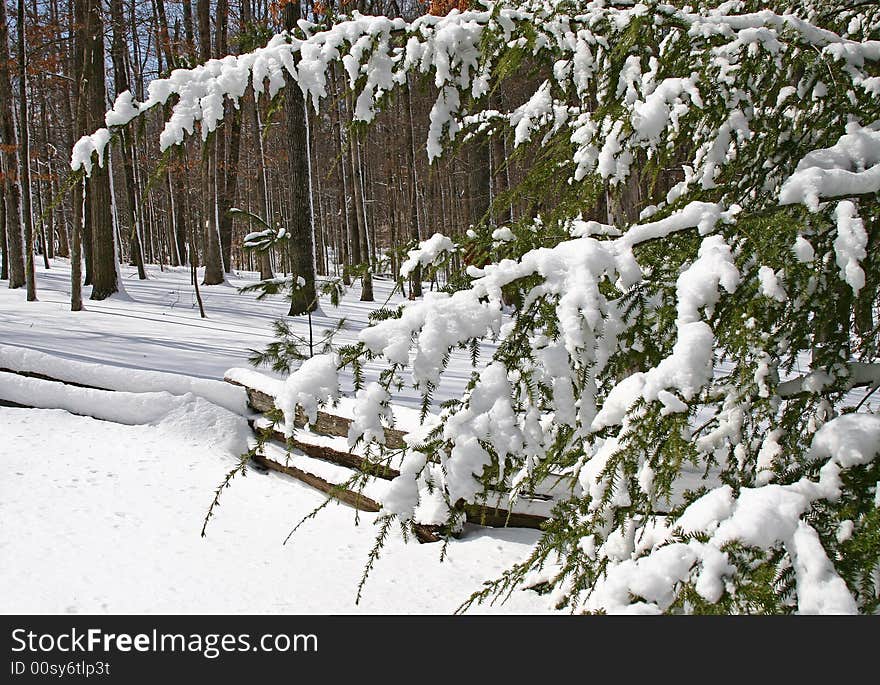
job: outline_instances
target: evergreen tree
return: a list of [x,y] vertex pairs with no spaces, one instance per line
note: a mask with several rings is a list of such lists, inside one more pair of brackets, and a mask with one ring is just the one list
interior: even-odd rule
[[[534,215],[506,227],[478,226],[459,247],[434,239],[411,253],[408,265],[429,265],[449,249],[489,256],[449,288],[379,317],[340,358],[361,380],[364,361],[381,359],[386,369],[359,394],[359,440],[375,440],[394,387],[409,381],[422,391],[426,411],[452,351],[473,349],[476,368],[464,396],[442,406],[440,420],[416,436],[385,504],[386,515],[411,522],[421,494],[439,491],[448,506],[448,529],[458,526],[466,502],[507,501],[561,480],[570,486],[529,559],[471,598],[478,602],[529,584],[547,586],[555,603],[575,611],[708,612],[876,612],[880,590],[880,417],[869,409],[870,394],[880,383],[876,309],[880,278],[876,242],[880,183],[880,18],[874,5],[779,2],[773,11],[746,0],[698,10],[683,4],[598,2],[517,3],[407,22],[358,16],[317,32],[304,27],[296,40],[277,39],[230,65],[225,80],[199,71],[151,90],[152,98],[120,121],[178,96],[162,145],[178,142],[194,117],[216,117],[222,108],[202,109],[207,95],[237,97],[245,90],[231,75],[254,72],[253,88],[280,88],[289,73],[316,103],[323,96],[330,65],[340,59],[352,80],[355,119],[369,123],[390,92],[415,72],[431,75],[439,96],[431,113],[427,154],[436,159],[451,143],[512,130],[514,147],[537,151],[526,180],[508,192],[539,196]],[[543,76],[527,101],[509,111],[485,110],[486,95],[524,68]],[[490,359],[477,359],[480,341],[498,342]],[[80,142],[78,160],[100,147],[92,137]],[[308,370],[333,368],[316,357]],[[296,406],[294,396],[278,398],[280,406]]]

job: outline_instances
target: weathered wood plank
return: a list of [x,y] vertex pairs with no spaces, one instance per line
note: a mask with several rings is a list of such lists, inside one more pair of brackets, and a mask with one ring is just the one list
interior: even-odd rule
[[441,529],[441,526],[424,524],[412,523],[411,525],[414,533],[419,542],[424,543],[435,543],[443,540]]
[[[316,433],[339,437],[347,437],[352,419],[327,412],[318,410],[315,423],[309,424],[309,430]],[[249,405],[255,410],[262,413],[270,412],[276,409],[274,398],[270,395],[259,390],[244,385],[234,380],[226,378],[226,382],[243,387],[246,391]],[[393,449],[399,449],[405,447],[404,437],[406,433],[395,428],[384,428],[386,446]],[[298,406],[294,422],[296,427],[303,428],[308,424],[308,419],[303,411]]]
[[536,514],[524,513],[478,504],[463,504],[468,522],[489,527],[507,527],[540,529],[543,522],[548,521],[547,517]]
[[359,493],[341,487],[315,475],[289,465],[285,465],[258,454],[253,456],[253,461],[267,469],[290,476],[356,509],[369,512],[377,512],[382,508],[377,502]]
[[274,428],[262,428],[251,422],[252,429],[258,433],[268,432],[274,441],[299,450],[308,456],[330,462],[386,480],[391,480],[400,475],[399,471],[388,466],[372,462],[358,455],[342,451],[326,446],[313,444],[293,437],[289,439],[280,431]]

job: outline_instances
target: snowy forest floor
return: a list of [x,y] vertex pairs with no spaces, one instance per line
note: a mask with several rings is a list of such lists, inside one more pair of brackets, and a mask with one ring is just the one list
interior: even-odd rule
[[[445,560],[440,564],[441,545],[407,544],[394,532],[367,584],[361,604],[354,603],[357,586],[375,539],[374,515],[361,513],[356,527],[354,509],[332,505],[301,527],[287,545],[281,545],[290,528],[324,500],[323,494],[282,476],[251,471],[225,491],[204,540],[199,533],[214,490],[234,462],[197,434],[182,440],[151,425],[124,425],[47,409],[0,408],[0,463],[5,474],[0,483],[0,607],[7,613],[450,613],[485,581],[525,556],[537,538],[537,530],[466,528],[463,537],[450,543]],[[246,366],[249,348],[262,349],[272,339],[271,322],[287,313],[281,298],[256,302],[253,296],[237,294],[236,287],[256,277],[249,273],[227,285],[202,288],[208,319],[200,319],[188,271],[149,269],[150,280],[140,282],[130,267],[122,268],[127,293],[103,302],[85,301],[86,312],[69,312],[69,268],[65,260],[56,260],[48,273],[38,266],[39,303],[25,303],[22,291],[0,290],[0,344],[37,350],[73,360],[221,379],[228,368]],[[390,284],[376,280],[376,303],[360,303],[358,286],[351,288],[338,309],[324,302],[323,313],[313,317],[316,333],[345,316],[347,323],[336,342],[353,340],[372,310],[387,298]],[[525,590],[501,606],[476,608],[472,611],[546,612],[547,599]],[[460,392],[470,370],[465,354],[455,358],[437,400]],[[412,394],[394,400],[414,407],[419,400]],[[306,332],[305,317],[295,319],[299,331]]]

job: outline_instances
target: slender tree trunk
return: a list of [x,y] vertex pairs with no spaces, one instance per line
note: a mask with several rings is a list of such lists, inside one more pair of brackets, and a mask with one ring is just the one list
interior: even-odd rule
[[[5,228],[8,257],[8,288],[18,288],[25,285],[24,242],[22,231],[20,199],[20,188],[17,181],[19,164],[13,105],[13,96],[10,69],[12,62],[10,58],[7,14],[5,0],[0,0],[0,182],[0,191],[5,197]],[[7,264],[7,259],[4,259],[4,268]]]
[[46,223],[43,219],[45,215],[43,208],[43,202],[42,181],[38,178],[35,182],[37,190],[36,197],[37,206],[36,209],[36,214],[40,219],[38,226],[38,233],[36,237],[38,241],[39,250],[43,259],[44,269],[50,270],[49,256],[50,252],[49,241],[46,234]]
[[[204,306],[200,291],[197,272],[199,263],[198,260],[198,253],[195,242],[195,236],[196,234],[195,225],[190,222],[191,227],[188,233],[188,245],[191,279],[199,309],[201,318],[206,318]],[[189,194],[184,195],[186,202],[186,213],[187,217],[191,217],[192,213],[189,206]],[[184,153],[182,149],[180,153],[182,159],[184,159]],[[189,174],[187,170],[185,178],[189,181]]]
[[[316,210],[314,217],[318,229],[315,235],[316,245],[315,244],[316,254],[320,256],[316,263],[317,275],[328,276],[327,259],[327,240],[325,231],[326,225],[326,213],[324,208],[321,179],[321,175],[310,171],[310,177],[315,181],[316,185],[313,193],[313,209]],[[315,153],[314,158],[310,158],[310,169],[318,169],[317,150],[317,141],[313,141],[310,147],[310,151]],[[315,198],[318,202],[314,202]]]
[[[82,299],[82,226],[74,225],[72,233],[71,256],[71,311],[79,311],[83,310]],[[87,183],[84,177],[83,182],[76,185],[80,188],[78,195],[80,203],[80,209],[75,215],[81,223],[85,223],[87,188]]]
[[222,177],[223,189],[219,199],[219,226],[224,265],[227,273],[231,273],[233,269],[232,263],[233,221],[228,211],[234,206],[238,183],[242,124],[242,114],[240,108],[233,108],[227,115],[227,120],[230,124],[230,135],[228,152]]
[[187,55],[193,63],[196,61],[197,55],[195,47],[194,29],[191,0],[182,0],[183,12],[183,22]]
[[[63,205],[58,205],[55,212],[58,237],[57,256],[62,257],[69,258],[70,255],[68,219],[63,209]],[[59,183],[57,179],[57,173],[53,173],[50,188],[51,197],[54,198],[58,196],[59,191]]]
[[[509,189],[508,165],[506,163],[506,149],[504,133],[500,132],[491,139],[492,183],[492,191],[493,201],[497,201],[499,197]],[[503,207],[499,205],[495,215],[495,219],[497,226],[512,223],[512,205],[508,202]],[[494,96],[490,103],[490,108],[499,110],[503,109],[503,99],[499,96]]]
[[[122,156],[127,205],[127,221],[129,225],[129,241],[132,261],[137,267],[139,279],[146,280],[147,276],[144,263],[142,217],[136,185],[134,165],[135,152],[133,139],[127,130],[123,128],[120,135],[121,139]],[[114,73],[114,85],[117,96],[129,89],[127,70],[127,48],[125,40],[122,0],[110,0],[112,31],[111,55]]]
[[223,283],[225,279],[223,265],[220,236],[217,221],[218,212],[216,190],[217,171],[216,166],[217,157],[216,152],[216,132],[210,134],[202,149],[202,168],[201,172],[202,194],[202,219],[205,237],[205,271],[203,285],[214,285]]
[[229,0],[217,0],[215,17],[216,27],[216,49],[214,55],[216,58],[221,59],[229,53],[228,46],[228,36]]
[[490,171],[489,144],[485,139],[477,139],[470,144],[468,154],[468,204],[469,214],[468,219],[469,223],[476,225],[484,218],[489,209],[491,192],[490,183],[491,176]]
[[25,275],[28,301],[37,301],[36,291],[33,240],[33,220],[31,202],[30,156],[30,145],[28,111],[25,6],[24,0],[18,0],[18,50],[19,72],[19,132],[21,148],[19,163],[22,200],[22,219],[24,239]]
[[[252,111],[253,117],[254,134],[258,155],[258,191],[259,200],[262,211],[261,215],[267,223],[272,224],[271,208],[269,200],[268,175],[261,125],[259,97],[250,85],[248,89],[253,107]],[[260,280],[266,280],[274,277],[272,266],[271,250],[260,251]]]
[[[71,33],[73,37],[73,47],[71,56],[72,72],[76,86],[73,90],[73,97],[75,117],[75,130],[81,132],[87,130],[88,122],[86,87],[84,76],[84,65],[87,59],[88,47],[85,32],[85,3],[81,1],[74,2],[71,20]],[[88,183],[84,176],[82,182],[75,184],[72,190],[72,199],[71,262],[71,311],[82,311],[82,294],[83,276],[82,272],[83,250],[83,243],[87,221],[86,216],[87,211]]]
[[6,222],[6,198],[1,186],[0,189],[0,280],[7,280],[9,277],[9,252],[7,239]]
[[[110,184],[109,159],[110,150],[106,150],[107,159],[102,166],[95,164],[87,184],[89,209],[87,218],[90,225],[93,261],[92,268],[92,291],[90,299],[103,300],[118,291],[116,239],[112,214],[113,201]],[[100,0],[85,0],[87,5],[86,18],[87,59],[84,64],[86,100],[85,104],[88,124],[86,130],[95,130],[103,125],[103,111],[106,107],[103,32]]]
[[169,229],[168,239],[171,265],[176,267],[181,266],[184,262],[183,258],[185,254],[185,238],[181,241],[182,235],[182,231],[178,224],[179,215],[177,206],[178,202],[175,199],[175,190],[170,169],[166,169],[166,174],[167,192],[169,207],[168,213]]
[[[218,175],[217,160],[218,131],[214,131],[206,139],[202,153],[202,219],[205,232],[205,270],[203,284],[214,285],[223,283],[225,279],[218,221],[217,188],[217,179]],[[211,59],[211,33],[210,28],[211,6],[209,0],[198,0],[197,7],[200,59],[204,63]]]
[[169,172],[168,178],[169,186],[169,193],[172,203],[172,211],[175,216],[174,222],[176,243],[179,256],[179,265],[187,264],[189,251],[187,232],[187,226],[190,218],[186,210],[187,205],[185,198],[189,191],[183,167],[186,161],[182,146],[180,154],[171,164],[174,170]]
[[[351,284],[350,271],[349,267],[355,263],[355,251],[359,252],[359,243],[353,245],[352,236],[356,233],[355,220],[351,211],[352,199],[349,191],[347,163],[347,146],[346,133],[343,126],[342,105],[344,98],[337,97],[337,138],[339,153],[339,161],[337,165],[340,179],[339,188],[341,195],[339,199],[341,212],[344,220],[343,231],[341,242],[343,246],[341,264],[343,271],[343,284],[347,286]],[[334,86],[336,83],[336,72],[334,67]]]
[[[285,104],[287,127],[289,200],[291,205],[290,232],[291,267],[294,279],[301,279],[302,285],[293,290],[289,315],[293,316],[312,311],[317,307],[315,283],[314,242],[309,173],[308,127],[306,107],[302,92],[291,76],[286,73]],[[300,7],[298,2],[285,5],[283,17],[286,30],[293,31],[300,16]]]
[[[75,86],[73,90],[76,115],[76,133],[92,132],[89,106],[88,83],[85,69],[89,59],[90,39],[88,29],[88,8],[89,0],[73,0],[73,11],[71,15],[71,33],[74,37],[74,48],[72,54],[72,72]],[[88,179],[85,184],[76,186],[73,195],[74,232],[81,232],[79,257],[85,262],[84,277],[78,287],[92,284],[92,241],[90,213],[91,204]],[[72,149],[74,136],[72,132],[69,141]],[[80,197],[79,192],[84,189],[84,197]]]
[[[406,96],[407,112],[407,140],[406,151],[410,174],[409,184],[410,188],[410,215],[409,219],[410,239],[417,244],[421,239],[418,202],[418,177],[416,165],[416,161],[412,104],[412,96],[408,77]],[[409,299],[414,299],[422,296],[422,272],[421,265],[417,265],[410,275]]]
[[160,49],[165,56],[166,63],[169,69],[173,69],[176,65],[176,60],[171,44],[166,11],[165,12],[164,0],[155,0],[156,17],[158,28],[158,40]]
[[[222,257],[225,271],[230,274],[233,270],[232,253],[233,221],[228,212],[234,206],[237,189],[242,122],[241,107],[233,107],[227,102],[226,108],[222,150],[223,165],[217,180],[220,191],[218,199],[219,227]],[[229,0],[218,0],[216,14],[217,35],[215,57],[219,59],[228,54],[228,24]]]
[[[53,20],[55,27],[54,38],[60,42],[66,39],[69,48],[67,58],[61,63],[66,66],[67,73],[75,76],[70,81],[62,79],[62,89],[60,100],[60,116],[65,125],[61,136],[66,150],[72,149],[74,131],[77,125],[75,105],[78,94],[77,77],[74,67],[77,60],[76,54],[81,48],[78,31],[71,31],[65,36],[64,29],[59,18],[58,4],[57,0],[52,0],[51,4]],[[69,219],[65,204],[60,204],[58,208],[59,217],[58,228],[59,235],[58,256],[70,257],[71,230],[79,230],[76,219],[77,213],[81,208],[82,200],[79,194],[81,184],[76,183],[70,193],[72,200]],[[57,197],[62,185],[61,176],[58,174],[53,176],[52,191],[53,197]],[[62,157],[62,164],[68,161]],[[71,17],[76,13],[70,10]]]
[[362,287],[360,301],[374,302],[370,257],[368,230],[364,192],[363,168],[361,162],[360,145],[353,135],[351,138],[352,148],[351,158],[352,162],[352,178],[354,190],[354,202],[357,215],[358,232],[361,243],[359,247],[363,262],[364,272],[362,278]]

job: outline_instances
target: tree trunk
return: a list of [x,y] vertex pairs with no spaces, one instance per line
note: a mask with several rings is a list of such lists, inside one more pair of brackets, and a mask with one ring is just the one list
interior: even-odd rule
[[[120,133],[121,139],[123,166],[127,205],[127,218],[130,228],[129,238],[132,262],[137,266],[139,280],[147,280],[144,262],[143,247],[142,213],[139,207],[139,199],[136,186],[134,164],[134,142],[127,129],[123,128]],[[122,0],[110,0],[110,6],[112,26],[112,40],[111,47],[115,89],[117,96],[129,89],[127,73],[127,47],[125,42]]]
[[21,211],[24,239],[25,275],[28,301],[36,301],[36,290],[33,243],[33,222],[31,202],[30,161],[30,147],[28,111],[26,37],[24,0],[19,0],[18,9],[18,50],[19,72],[19,131],[21,150],[19,161],[22,202]]
[[354,147],[354,152],[352,156],[353,170],[353,183],[355,190],[355,202],[359,227],[359,234],[361,241],[360,250],[363,258],[365,270],[362,279],[362,287],[360,301],[374,302],[372,276],[372,269],[366,211],[366,200],[364,190],[364,172],[361,158],[359,142],[352,136],[351,140]]
[[[205,270],[203,284],[208,285],[222,284],[225,279],[218,221],[217,188],[217,131],[208,136],[203,146],[202,167],[202,219],[205,232]],[[203,63],[211,59],[211,39],[210,22],[211,6],[209,0],[198,0],[197,6],[200,58]]]
[[[15,117],[13,111],[13,99],[10,70],[11,61],[9,51],[8,23],[5,1],[0,1],[0,182],[0,191],[5,197],[5,230],[7,243],[9,288],[18,288],[25,285],[24,242],[22,232],[20,201],[20,189],[16,180],[18,176],[18,151],[15,130]],[[8,266],[5,258],[4,267]]]
[[[339,152],[339,159],[337,166],[340,180],[338,188],[340,194],[339,201],[343,220],[341,265],[343,270],[343,284],[347,286],[351,285],[350,268],[355,262],[355,252],[359,252],[359,243],[353,246],[352,237],[356,232],[355,220],[351,212],[351,197],[348,184],[348,174],[346,161],[347,149],[346,133],[343,124],[342,107],[343,99],[340,95],[337,99],[337,140]],[[336,77],[336,71],[334,66],[333,73],[333,82],[335,87],[337,82]],[[339,90],[343,90],[344,84]]]
[[202,218],[205,234],[205,271],[203,285],[214,285],[223,283],[225,279],[220,238],[217,222],[218,209],[217,205],[216,188],[217,173],[216,164],[216,132],[210,135],[205,143],[203,148],[201,181],[202,185]]
[[[222,257],[225,271],[230,274],[233,270],[232,257],[232,217],[228,215],[229,210],[234,206],[237,188],[242,122],[241,107],[232,107],[228,101],[225,105],[226,109],[224,131],[229,131],[227,136],[224,132],[221,148],[225,152],[222,156],[223,164],[218,180],[220,191],[218,199],[219,211],[219,228]],[[228,54],[228,22],[229,0],[218,0],[216,12],[217,34],[215,57],[221,59]]]
[[[509,189],[508,167],[506,161],[505,132],[503,126],[501,131],[491,139],[492,169],[492,198],[494,202]],[[495,214],[496,225],[502,225],[511,223],[513,219],[512,214],[512,206],[508,201],[504,206],[498,205]],[[502,110],[504,106],[502,96],[494,96],[489,104],[492,109]]]
[[183,22],[187,55],[192,62],[195,63],[197,56],[195,45],[194,30],[191,0],[182,0],[183,12]]
[[[271,209],[270,207],[267,168],[262,136],[259,97],[250,85],[247,91],[250,95],[250,100],[253,106],[252,112],[253,116],[254,135],[258,154],[259,171],[258,169],[258,195],[263,218],[268,224],[272,223]],[[272,263],[271,250],[267,249],[259,252],[260,268],[260,280],[266,280],[274,277]]]
[[166,63],[169,69],[173,69],[176,65],[176,61],[174,53],[171,46],[170,36],[168,26],[167,16],[165,11],[164,0],[156,0],[155,4],[158,29],[159,46],[165,56]]
[[233,220],[228,211],[234,206],[238,182],[242,124],[242,116],[240,108],[233,108],[227,115],[227,120],[231,125],[228,155],[226,159],[224,173],[222,177],[223,189],[219,199],[219,208],[220,236],[224,265],[227,273],[231,273],[233,268],[232,264]]
[[[90,40],[88,35],[87,16],[89,0],[76,0],[73,4],[70,28],[71,33],[74,37],[74,48],[71,55],[72,73],[75,85],[73,90],[76,121],[76,133],[92,132],[88,98],[88,88],[86,76],[86,65],[89,59]],[[89,216],[91,203],[89,198],[88,181],[82,184],[77,184],[73,193],[73,230],[82,234],[78,243],[80,259],[84,260],[85,268],[84,276],[77,285],[72,284],[72,307],[76,292],[81,291],[81,286],[92,284],[92,252],[91,223]],[[68,141],[72,148],[74,140],[73,134]],[[77,266],[78,273],[82,276],[81,266]],[[71,279],[75,274],[72,269]],[[81,305],[73,311],[81,309]]]
[[[94,166],[87,183],[88,195],[88,217],[92,247],[92,300],[103,300],[118,291],[116,241],[112,213],[112,199],[109,169],[109,149],[104,164]],[[86,4],[86,29],[87,57],[84,63],[85,99],[87,125],[85,130],[90,131],[96,130],[102,126],[106,104],[105,87],[103,25],[100,0],[83,0]]]
[[7,280],[9,276],[9,254],[6,231],[6,204],[5,193],[0,185],[0,280]]
[[[294,279],[302,279],[304,283],[292,291],[289,315],[293,316],[312,311],[317,307],[315,283],[314,248],[309,172],[308,126],[306,107],[302,92],[290,74],[286,72],[285,104],[287,127],[286,142],[288,146],[289,196],[291,206],[290,235],[291,265]],[[288,3],[283,11],[285,29],[292,32],[300,15],[300,3]]]
[[[86,85],[83,72],[88,52],[88,43],[85,32],[85,2],[79,1],[74,3],[71,21],[71,32],[74,38],[71,58],[73,79],[76,85],[73,92],[76,131],[86,132],[88,124]],[[86,221],[88,186],[87,180],[84,176],[81,182],[75,184],[72,190],[72,223],[70,252],[71,268],[71,311],[82,311],[82,287],[83,283],[82,264],[83,257],[82,251]]]
[[468,203],[469,213],[468,220],[470,224],[476,225],[484,218],[489,209],[491,192],[490,185],[490,171],[489,148],[488,142],[484,139],[476,139],[470,143],[468,154]]
[[167,195],[169,204],[168,215],[168,247],[170,255],[170,262],[173,267],[181,266],[184,262],[184,257],[186,253],[185,238],[183,232],[178,224],[180,214],[178,208],[179,202],[175,200],[175,195],[176,189],[172,181],[172,174],[170,168],[168,168],[165,175]]
[[[410,186],[410,214],[409,219],[410,239],[417,244],[421,239],[418,205],[418,180],[416,164],[414,133],[414,125],[412,107],[412,98],[409,81],[408,77],[406,96],[407,103],[407,159],[411,171],[408,185]],[[410,284],[409,299],[414,299],[422,296],[422,269],[419,263],[410,275]]]
[[[83,310],[82,301],[82,237],[83,233],[81,225],[74,225],[72,233],[71,254],[71,311],[79,311]],[[87,183],[84,178],[82,183],[77,184],[78,191],[74,197],[80,201],[79,211],[74,214],[81,224],[85,222]]]

